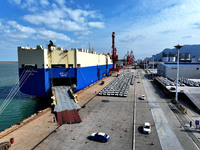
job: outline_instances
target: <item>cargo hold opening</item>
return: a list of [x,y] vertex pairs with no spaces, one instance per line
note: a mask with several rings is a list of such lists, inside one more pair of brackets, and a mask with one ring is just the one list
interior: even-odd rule
[[74,84],[76,84],[76,82],[75,78],[71,77],[72,78],[54,78],[52,79],[53,85],[57,86],[64,85],[70,85],[70,86]]

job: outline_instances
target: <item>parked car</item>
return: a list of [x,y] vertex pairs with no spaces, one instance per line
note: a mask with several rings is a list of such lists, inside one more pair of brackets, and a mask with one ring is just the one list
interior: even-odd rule
[[145,98],[146,100],[145,95],[143,95],[139,98],[142,100],[145,100]]
[[185,86],[185,84],[184,83],[180,83],[180,86]]
[[98,141],[105,142],[109,141],[110,137],[109,135],[102,132],[94,132],[96,133],[92,133],[89,137],[89,139]]
[[147,133],[150,134],[151,132],[151,127],[150,123],[146,122],[145,122],[143,126],[143,133]]
[[176,88],[175,87],[171,87],[170,90],[176,90]]

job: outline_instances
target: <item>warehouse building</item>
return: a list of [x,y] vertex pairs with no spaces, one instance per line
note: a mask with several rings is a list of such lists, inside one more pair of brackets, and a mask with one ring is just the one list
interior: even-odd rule
[[[193,79],[200,79],[200,63],[180,63],[179,66],[179,77],[183,77]],[[161,76],[169,78],[172,77],[176,77],[177,71],[177,63],[166,63],[164,64],[159,64],[157,67],[157,73],[160,77]]]

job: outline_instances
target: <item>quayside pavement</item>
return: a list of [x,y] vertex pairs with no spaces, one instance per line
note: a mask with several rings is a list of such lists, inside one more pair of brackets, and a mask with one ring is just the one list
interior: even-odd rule
[[[9,141],[10,138],[14,138],[14,143],[11,148],[13,150],[28,150],[32,149],[36,146],[58,128],[57,123],[53,121],[54,114],[52,114],[50,109],[48,109],[43,112],[36,114],[36,116],[28,118],[27,120],[28,124],[24,122],[24,125],[16,125],[5,131],[0,133],[0,143],[2,142]],[[98,92],[106,86],[112,81],[116,78],[116,73],[113,73],[112,76],[107,77],[99,81],[83,90],[78,92],[77,94],[79,102],[78,101],[79,106],[83,106],[87,103],[94,97],[95,97]],[[100,85],[100,84],[102,80],[106,82],[102,85]],[[124,72],[123,68],[121,71],[120,69],[120,73]]]
[[[177,109],[168,99],[158,88],[151,80],[151,79],[146,76],[143,70],[140,70],[141,77],[149,103],[153,117],[155,124],[157,133],[163,150],[186,150],[190,149],[193,150],[197,150],[199,149],[198,144],[199,146],[199,142],[192,137],[191,133],[193,129],[192,128],[188,129],[185,128],[186,124],[183,123],[181,118],[185,116],[184,114],[178,113],[180,115],[177,115],[178,110],[176,111],[171,111]],[[169,109],[173,107],[175,108],[171,109]]]
[[[89,101],[79,112],[82,119],[82,123],[78,124],[64,124],[60,127],[53,133],[47,138],[40,143],[34,150],[52,150],[56,149],[61,150],[71,150],[75,149],[80,150],[103,150],[101,149],[110,150],[136,150],[134,149],[143,150],[154,150],[161,149],[159,139],[153,122],[153,118],[150,111],[147,100],[144,101],[137,98],[144,92],[144,88],[141,83],[135,83],[140,80],[138,76],[134,85],[130,85],[129,91],[127,97],[98,96],[96,96]],[[106,133],[110,135],[110,140],[106,143],[96,142],[86,138],[93,132],[99,132],[101,131]],[[151,122],[152,126],[152,134],[143,134],[142,127],[145,121]],[[135,76],[137,74],[137,70],[131,69],[127,69],[127,71],[135,72]]]
[[[104,79],[105,83],[104,85],[100,85],[101,81],[95,84],[90,86],[84,90],[77,93],[79,102],[78,104],[82,107],[79,112],[82,119],[82,123],[74,124],[64,124],[58,127],[56,123],[53,122],[53,116],[50,111],[45,112],[40,116],[11,133],[0,139],[0,142],[7,141],[12,137],[15,137],[15,142],[12,146],[11,150],[28,150],[32,149],[37,150],[55,150],[53,149],[63,150],[80,149],[85,150],[102,149],[113,150],[111,149],[119,150],[123,149],[128,150],[139,150],[146,149],[150,150],[159,149],[167,150],[178,149],[199,149],[193,142],[191,138],[182,127],[180,128],[181,124],[173,113],[169,108],[167,103],[164,101],[164,97],[160,91],[160,90],[150,84],[151,80],[145,77],[145,73],[140,70],[129,69],[135,73],[135,80],[134,85],[130,85],[128,96],[124,98],[122,97],[96,96],[97,93],[116,78],[116,74]],[[93,132],[97,132],[99,131],[105,132],[111,136],[110,141],[106,143],[102,143],[88,140],[87,137]],[[142,126],[144,122],[150,122],[152,126],[152,134],[142,134]],[[139,98],[142,94],[146,96],[146,100],[142,100]]]

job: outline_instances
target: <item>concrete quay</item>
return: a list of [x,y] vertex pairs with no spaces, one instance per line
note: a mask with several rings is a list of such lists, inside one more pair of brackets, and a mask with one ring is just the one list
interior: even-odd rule
[[[28,150],[32,149],[51,134],[53,132],[58,128],[57,123],[53,121],[54,116],[51,112],[50,108],[47,108],[47,109],[37,113],[25,120],[20,123],[22,124],[12,126],[12,127],[0,133],[0,143],[2,142],[9,141],[10,138],[14,138],[14,143],[11,148],[13,150],[22,150],[20,149]],[[113,80],[117,77],[115,72],[112,76],[108,77],[105,78],[82,90],[77,93],[79,103],[78,101],[79,106],[84,107],[92,98],[96,96],[96,94],[106,86]],[[98,85],[100,84],[102,80],[106,82],[105,83],[104,85]],[[124,72],[120,69],[120,73]]]
[[[64,124],[60,126],[53,122],[53,116],[50,111],[44,112],[41,116],[36,118],[18,129],[1,138],[0,143],[13,137],[15,138],[15,142],[10,149],[17,150],[21,149],[30,150],[55,150],[53,149],[64,150],[78,149],[85,150],[102,149],[113,150],[111,149],[119,150],[124,149],[128,150],[143,149],[153,150],[161,149],[165,150],[178,149],[199,149],[198,141],[194,141],[192,131],[194,129],[189,127],[186,129],[187,124],[180,119],[185,115],[175,112],[175,107],[164,94],[142,70],[127,69],[130,71],[134,72],[134,81],[133,85],[130,85],[129,92],[127,97],[97,96],[98,92],[102,90],[106,86],[116,78],[116,74],[106,78],[104,78],[105,84],[101,85],[101,81],[100,81],[77,93],[79,102],[78,103],[81,107],[79,113],[82,119],[82,123],[72,124]],[[103,143],[90,140],[87,137],[93,132],[99,132],[101,131],[110,135],[110,139],[107,143]],[[151,134],[144,134],[142,131],[142,127],[145,121],[151,123]],[[145,94],[146,100],[141,100],[140,97]]]
[[[82,123],[78,124],[64,124],[53,132],[51,135],[34,148],[34,150],[41,150],[57,149],[61,150],[63,149],[67,150],[76,149],[88,150],[99,149],[111,149],[119,150],[124,149],[128,150],[135,149],[147,149],[151,150],[157,149],[161,149],[160,143],[158,137],[154,124],[152,115],[149,108],[148,101],[140,101],[138,98],[144,91],[142,84],[133,84],[135,85],[130,85],[129,92],[127,97],[100,96],[96,96],[89,100],[89,101],[79,112],[82,119]],[[110,135],[110,140],[106,143],[104,143],[93,141],[86,138],[93,132],[100,132],[100,131],[104,132]],[[142,127],[145,121],[151,122],[152,126],[152,133],[148,135],[149,134],[143,134]],[[92,86],[91,90],[95,90],[97,94],[98,90]],[[136,70],[130,69],[132,71],[137,72]],[[138,109],[136,114],[136,106]]]

